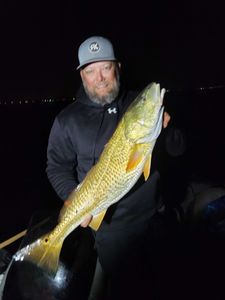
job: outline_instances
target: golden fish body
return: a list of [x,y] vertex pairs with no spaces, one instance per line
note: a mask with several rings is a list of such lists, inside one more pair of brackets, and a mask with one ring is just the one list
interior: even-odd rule
[[143,90],[133,102],[125,113],[113,135],[104,149],[96,165],[92,167],[82,182],[69,196],[70,204],[62,208],[58,225],[48,234],[40,238],[32,244],[21,250],[15,255],[15,259],[27,259],[34,262],[51,274],[55,274],[57,270],[60,252],[64,240],[75,228],[79,226],[88,215],[98,216],[114,203],[120,200],[135,184],[143,172],[146,180],[148,179],[150,169],[151,155],[155,142],[162,128],[162,120],[163,108],[162,104],[164,89],[160,92],[160,84],[152,83]]

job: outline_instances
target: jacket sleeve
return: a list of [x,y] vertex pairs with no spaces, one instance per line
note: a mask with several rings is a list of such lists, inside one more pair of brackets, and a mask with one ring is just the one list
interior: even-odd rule
[[48,178],[53,188],[57,194],[62,200],[66,200],[71,191],[79,184],[75,176],[75,169],[77,158],[76,154],[72,146],[69,136],[66,135],[66,131],[62,129],[62,127],[57,117],[56,117],[50,132],[47,150],[47,166],[46,170]]
[[164,130],[164,152],[160,160],[161,187],[163,200],[167,207],[167,208],[171,208],[178,207],[183,200],[186,192],[186,188],[188,177],[188,170],[187,149],[188,151],[187,138],[186,133],[181,128],[169,126]]
[[186,136],[184,132],[179,128],[173,127],[168,126],[168,128],[164,131],[166,131],[165,138],[165,148],[167,152],[171,157],[175,157],[183,155],[185,152],[187,147]]

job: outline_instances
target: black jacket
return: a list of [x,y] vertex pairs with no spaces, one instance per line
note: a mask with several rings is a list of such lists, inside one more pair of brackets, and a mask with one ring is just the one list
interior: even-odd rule
[[92,102],[86,95],[82,87],[77,94],[75,101],[60,112],[55,119],[50,133],[47,152],[47,175],[55,191],[62,200],[66,200],[69,194],[83,179],[88,171],[97,161],[105,145],[111,136],[115,129],[121,116],[137,94],[137,92],[128,92],[122,91],[116,100],[109,105],[102,106]]
[[[82,87],[80,88],[75,101],[60,112],[56,117],[50,133],[47,154],[47,175],[55,191],[62,200],[66,200],[70,192],[82,181],[89,170],[97,161],[102,151],[104,146],[112,135],[121,117],[129,105],[137,95],[137,92],[123,90],[115,101],[109,105],[102,106],[92,102],[86,95]],[[105,218],[105,227],[112,223],[119,224],[122,218],[123,222],[142,218],[143,219],[148,218],[155,212],[160,195],[159,181],[160,175],[160,157],[164,152],[174,155],[182,153],[183,143],[178,131],[169,128],[163,131],[157,141],[155,148],[159,155],[153,154],[151,173],[149,180],[143,185],[142,177],[131,192],[109,209]]]

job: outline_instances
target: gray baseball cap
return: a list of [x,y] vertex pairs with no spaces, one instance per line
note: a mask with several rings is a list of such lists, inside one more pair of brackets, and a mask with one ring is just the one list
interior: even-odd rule
[[115,57],[112,43],[106,38],[99,36],[94,36],[85,40],[80,46],[78,52],[79,65],[77,68],[77,70],[81,68],[83,66],[90,63],[100,61],[113,61],[117,60]]

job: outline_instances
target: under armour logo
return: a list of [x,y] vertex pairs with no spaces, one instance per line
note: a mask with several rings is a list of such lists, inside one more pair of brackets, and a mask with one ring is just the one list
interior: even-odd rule
[[112,108],[108,108],[108,113],[110,114],[114,113],[115,115],[117,112],[117,111],[116,107]]

